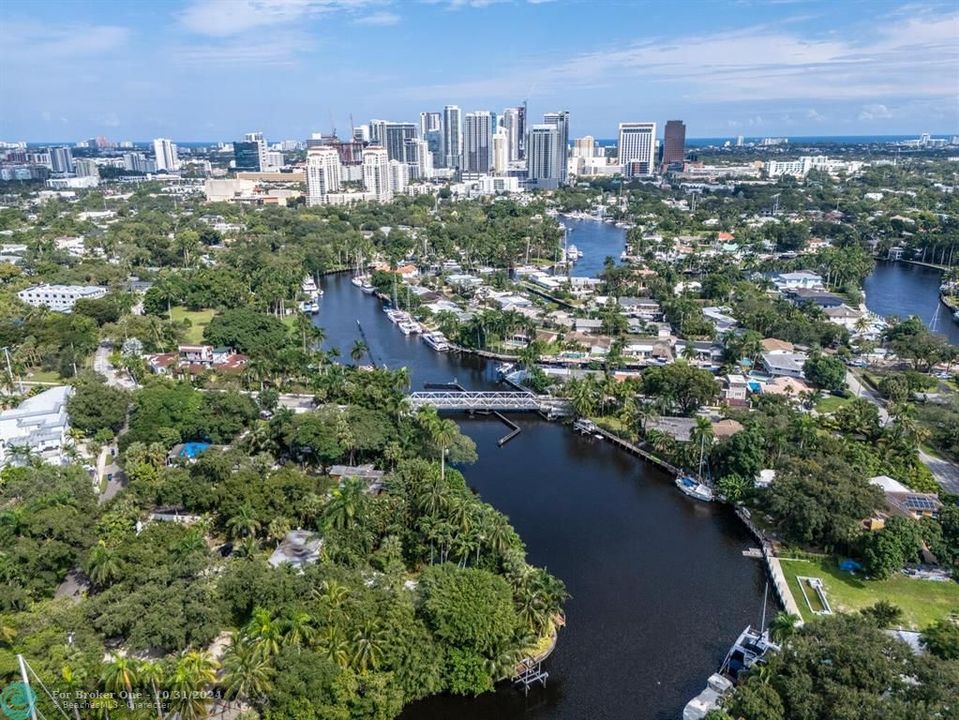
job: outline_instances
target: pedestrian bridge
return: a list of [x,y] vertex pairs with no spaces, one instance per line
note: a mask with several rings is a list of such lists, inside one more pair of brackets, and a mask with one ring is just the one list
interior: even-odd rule
[[553,416],[571,414],[570,402],[565,399],[537,395],[525,392],[469,391],[430,391],[428,392],[412,392],[409,397],[413,409],[428,405],[440,410],[483,411],[496,412],[515,411],[540,412]]

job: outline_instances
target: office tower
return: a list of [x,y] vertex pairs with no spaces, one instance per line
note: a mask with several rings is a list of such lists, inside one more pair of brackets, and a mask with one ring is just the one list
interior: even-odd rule
[[663,163],[666,166],[676,163],[681,164],[685,158],[685,124],[679,120],[670,120],[666,122],[664,133],[664,140]]
[[71,149],[67,147],[56,147],[50,149],[51,172],[63,174],[73,172],[74,168],[74,162]]
[[77,177],[99,177],[99,171],[97,165],[93,159],[77,159],[74,164]]
[[352,133],[352,137],[354,141],[365,143],[369,143],[371,138],[370,125],[361,125],[354,128]]
[[234,166],[237,171],[260,171],[260,145],[256,142],[237,141],[233,143],[234,153]]
[[528,181],[531,186],[547,189],[554,189],[559,186],[560,182],[558,157],[562,156],[563,174],[565,176],[565,153],[561,153],[560,129],[554,124],[538,124],[531,127],[528,134],[526,146],[528,169]]
[[646,123],[619,123],[618,153],[619,161],[623,166],[623,173],[628,177],[653,174],[655,165],[656,122]]
[[464,117],[464,136],[463,171],[470,173],[489,174],[492,162],[492,146],[493,122],[491,114],[487,111],[468,112]]
[[442,129],[443,125],[443,117],[441,113],[437,112],[422,112],[420,115],[420,139],[426,141],[430,152],[433,155],[432,162],[433,167],[441,167],[444,161],[443,152],[443,133]]
[[558,136],[559,150],[554,158],[554,162],[555,168],[553,176],[559,179],[560,184],[565,184],[567,177],[567,157],[569,141],[569,111],[561,111],[559,112],[552,112],[544,114],[544,124],[553,125],[558,129]]
[[371,143],[384,148],[387,152],[389,159],[405,162],[404,145],[406,140],[416,138],[416,126],[412,123],[400,123],[382,120],[371,120],[370,125]]
[[744,145],[744,136],[740,135],[737,137],[736,146],[740,147]]
[[462,167],[462,139],[461,112],[459,107],[454,105],[446,105],[443,112],[443,139],[444,167],[452,169],[458,169]]
[[261,169],[263,170],[276,171],[283,167],[285,163],[285,159],[283,153],[279,151],[273,151],[267,150],[264,155],[265,159],[265,163]]
[[377,201],[385,203],[392,199],[392,192],[390,182],[390,165],[386,150],[379,146],[368,146],[363,153],[363,181],[366,192],[372,193]]
[[526,144],[528,135],[527,130],[527,104],[525,100],[522,105],[516,108],[517,114],[517,119],[518,149],[517,160],[525,160],[527,156]]
[[244,140],[248,143],[255,143],[257,147],[258,159],[257,163],[258,165],[257,169],[261,171],[266,169],[269,163],[267,156],[268,147],[262,132],[252,132],[245,135]]
[[340,192],[341,170],[340,158],[336,148],[330,145],[325,145],[311,148],[307,151],[306,168],[308,195],[307,199],[309,205],[315,205],[327,202],[327,196],[331,193]]
[[174,172],[178,170],[180,165],[177,154],[177,149],[175,144],[171,140],[163,138],[158,138],[153,141],[154,150],[156,159],[156,167],[158,171]]
[[428,179],[433,177],[433,154],[430,150],[428,141],[420,139],[408,139],[405,144],[405,155],[407,159],[407,165],[409,169],[409,177],[411,180],[418,179]]
[[492,171],[498,175],[502,175],[507,172],[509,159],[509,137],[507,132],[504,128],[500,128],[494,134],[492,140]]
[[521,108],[506,108],[501,117],[501,124],[507,139],[507,145],[508,161],[518,161],[522,159],[521,155],[522,139],[524,131],[521,126]]
[[389,180],[391,193],[396,194],[405,192],[409,182],[409,166],[404,162],[396,160],[389,160]]

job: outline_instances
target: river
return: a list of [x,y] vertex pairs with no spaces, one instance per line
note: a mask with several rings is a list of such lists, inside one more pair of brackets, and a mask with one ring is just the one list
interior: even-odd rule
[[[531,563],[544,566],[564,581],[572,597],[566,605],[568,626],[561,631],[556,651],[543,666],[550,674],[546,688],[531,688],[528,698],[507,684],[479,698],[435,697],[409,706],[402,716],[406,720],[511,720],[515,718],[678,718],[686,701],[700,691],[734,639],[747,623],[759,623],[765,577],[760,562],[742,556],[742,551],[755,543],[726,506],[700,504],[681,495],[663,473],[600,440],[580,437],[561,424],[547,422],[532,414],[516,417],[523,432],[503,449],[495,445],[506,429],[495,420],[457,417],[463,431],[476,441],[480,461],[463,469],[468,482],[485,500],[507,515],[525,542]],[[346,358],[362,327],[374,361],[393,368],[408,367],[415,389],[427,382],[458,382],[470,389],[492,389],[496,383],[494,367],[482,360],[433,352],[416,336],[404,336],[382,312],[379,301],[358,291],[344,274],[323,278],[324,293],[317,322],[327,333],[327,347],[336,347]],[[612,227],[588,222],[594,228]]]
[[936,269],[900,262],[878,262],[873,272],[865,280],[864,287],[867,309],[888,318],[895,316],[905,318],[914,315],[919,317],[928,328],[944,336],[953,344],[959,344],[959,324],[954,321],[949,310],[939,301],[938,288],[941,283],[942,273]]
[[626,231],[611,224],[592,220],[582,220],[561,216],[558,220],[569,229],[567,241],[583,252],[583,257],[572,268],[570,274],[579,277],[596,277],[602,271],[606,258],[611,257],[618,265],[626,244]]

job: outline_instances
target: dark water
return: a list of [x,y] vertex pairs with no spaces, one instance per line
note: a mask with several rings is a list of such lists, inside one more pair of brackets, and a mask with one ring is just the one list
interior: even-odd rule
[[[765,578],[760,564],[740,552],[754,543],[727,508],[697,503],[680,494],[662,473],[600,440],[581,438],[562,425],[520,414],[521,435],[501,449],[495,445],[506,429],[494,420],[457,417],[463,430],[477,443],[479,462],[463,469],[469,483],[485,499],[507,515],[527,545],[530,561],[545,567],[564,580],[572,597],[567,605],[568,626],[561,632],[557,649],[544,666],[550,675],[546,688],[531,689],[528,698],[507,684],[479,698],[436,697],[409,706],[402,716],[406,720],[507,720],[523,718],[628,718],[677,719],[685,703],[700,690],[744,625],[759,622]],[[381,310],[377,299],[362,294],[344,275],[326,277],[318,322],[347,359],[360,319],[376,361],[410,370],[417,389],[425,382],[458,381],[469,388],[493,388],[496,375],[484,362],[435,353],[416,336],[403,336]]]
[[959,344],[959,323],[953,320],[951,313],[939,300],[938,288],[941,283],[942,273],[935,269],[899,262],[878,262],[874,271],[864,282],[867,309],[888,318],[895,316],[902,318],[916,315],[932,330],[943,335],[953,344]]
[[574,265],[570,274],[577,277],[597,277],[602,270],[607,257],[611,257],[618,265],[626,242],[626,230],[607,223],[590,220],[578,220],[562,215],[558,220],[569,229],[567,242],[574,245],[585,254],[583,258]]

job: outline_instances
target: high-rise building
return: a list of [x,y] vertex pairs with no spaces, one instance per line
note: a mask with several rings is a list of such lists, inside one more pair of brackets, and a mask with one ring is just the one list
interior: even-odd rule
[[51,168],[52,172],[61,174],[72,173],[74,169],[74,162],[71,148],[65,147],[59,147],[51,148],[50,152]]
[[527,156],[526,144],[528,135],[527,130],[527,105],[525,100],[524,103],[516,108],[517,114],[517,118],[518,150],[516,160],[525,160]]
[[155,172],[155,163],[147,159],[143,152],[132,152],[130,153],[124,153],[123,158],[124,170],[134,172]]
[[740,135],[738,136],[737,137],[736,146],[741,148],[744,144],[744,136]]
[[520,160],[521,142],[523,131],[520,120],[521,116],[520,112],[520,108],[506,108],[501,117],[501,126],[506,136],[508,161],[516,161]]
[[308,193],[307,200],[309,205],[325,204],[328,194],[340,192],[341,166],[339,155],[336,148],[329,145],[324,146],[312,147],[307,151],[306,166],[306,174]]
[[406,139],[415,139],[417,135],[416,125],[412,123],[400,123],[382,120],[372,120],[370,124],[371,134],[371,142],[386,149],[389,159],[406,162],[404,152]]
[[411,180],[420,179],[430,179],[433,175],[433,155],[426,140],[418,139],[411,139],[406,141],[405,153],[409,170],[409,177]]
[[470,173],[489,174],[492,163],[492,148],[493,122],[491,114],[487,111],[468,112],[464,117],[464,136],[463,171]]
[[377,201],[385,203],[392,199],[392,191],[390,181],[390,165],[387,151],[381,146],[368,146],[363,153],[363,181],[366,192],[372,193]]
[[404,162],[396,160],[389,160],[389,176],[390,190],[392,194],[403,193],[405,192],[409,182],[409,166]]
[[596,152],[596,144],[595,139],[591,136],[588,135],[575,140],[572,152],[574,157],[583,158],[589,158],[594,156]]
[[267,157],[268,147],[262,132],[254,132],[245,134],[244,141],[248,143],[256,143],[258,157],[257,166],[257,170],[261,171],[266,170],[269,163]]
[[551,112],[544,114],[544,124],[554,125],[557,128],[559,148],[554,160],[555,167],[554,176],[559,179],[560,184],[565,184],[567,180],[567,157],[569,141],[569,125],[570,115],[568,111],[560,111],[558,112]]
[[94,160],[86,158],[76,159],[74,164],[76,177],[99,177],[99,172],[97,164]]
[[180,166],[176,146],[171,140],[163,138],[158,138],[153,141],[157,171],[176,172]]
[[503,175],[507,173],[509,158],[509,136],[504,128],[500,128],[494,134],[492,138],[492,171],[498,175]]
[[462,131],[461,112],[459,107],[454,105],[446,105],[443,112],[443,139],[444,167],[452,169],[458,169],[462,167]]
[[623,174],[630,177],[654,174],[655,168],[656,128],[656,122],[637,123],[619,123],[618,154],[619,161],[623,166]]
[[365,143],[369,143],[371,138],[370,125],[360,125],[353,129],[352,137],[354,141]]
[[429,151],[432,155],[432,165],[435,167],[442,167],[444,162],[443,151],[443,117],[441,113],[437,112],[422,112],[420,115],[420,139],[426,141],[428,145]]
[[681,164],[685,158],[685,124],[679,120],[670,120],[666,122],[664,133],[663,165],[668,166],[672,164]]
[[531,186],[547,189],[554,189],[560,185],[561,181],[559,160],[562,156],[562,177],[566,175],[565,153],[561,152],[560,129],[554,124],[538,124],[531,127],[528,133],[526,146],[528,169],[528,181]]
[[233,143],[234,153],[234,166],[237,171],[252,171],[256,172],[261,170],[260,159],[260,145],[256,142],[237,141]]

